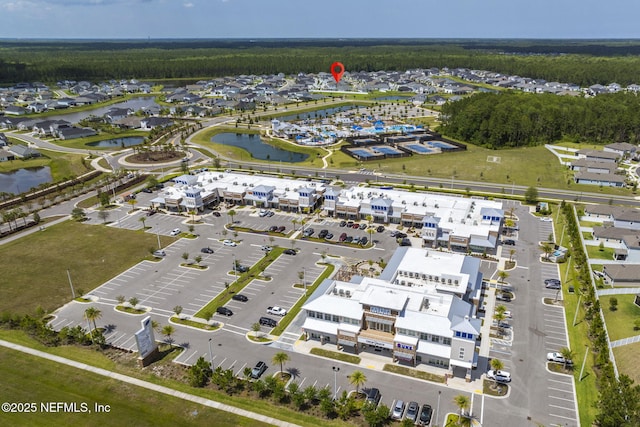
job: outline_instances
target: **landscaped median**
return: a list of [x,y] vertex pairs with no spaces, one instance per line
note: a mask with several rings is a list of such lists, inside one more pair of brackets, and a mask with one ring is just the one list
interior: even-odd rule
[[433,382],[440,383],[445,383],[445,377],[443,376],[402,366],[390,364],[384,364],[383,371],[394,373],[410,377]]
[[315,347],[310,350],[310,354],[341,361],[354,364],[358,364],[361,362],[361,358],[357,356],[335,351],[328,350],[320,348]]
[[264,270],[281,255],[284,250],[282,247],[275,247],[267,254],[247,272],[241,274],[238,279],[231,283],[226,291],[220,294],[212,300],[195,314],[194,317],[205,319],[210,318],[211,314],[215,313],[217,308],[223,306],[231,299],[232,295],[238,293],[248,284],[253,280],[256,279],[260,280],[259,275]]

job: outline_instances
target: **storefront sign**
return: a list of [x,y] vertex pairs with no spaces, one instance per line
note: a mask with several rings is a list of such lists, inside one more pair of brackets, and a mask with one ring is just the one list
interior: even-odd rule
[[380,341],[373,340],[365,338],[360,338],[359,337],[358,342],[377,347],[381,347],[389,349],[393,349],[393,345],[389,343]]
[[386,315],[390,316],[391,314],[391,310],[387,308],[372,306],[370,308],[370,312],[374,314]]
[[414,350],[414,347],[411,345],[399,343],[396,343],[396,347],[401,349],[410,350]]

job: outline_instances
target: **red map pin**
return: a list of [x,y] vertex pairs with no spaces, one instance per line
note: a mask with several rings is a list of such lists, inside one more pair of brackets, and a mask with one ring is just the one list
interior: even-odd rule
[[339,83],[344,73],[345,69],[344,65],[340,62],[334,62],[331,66],[331,72],[333,76],[336,81],[336,83]]

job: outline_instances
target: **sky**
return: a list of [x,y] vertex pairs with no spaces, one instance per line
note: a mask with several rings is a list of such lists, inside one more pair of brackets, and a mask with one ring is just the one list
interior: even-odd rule
[[634,0],[362,0],[0,0],[0,38],[90,38],[94,39],[161,38],[560,38],[640,38],[640,26],[636,18],[640,15],[640,2]]

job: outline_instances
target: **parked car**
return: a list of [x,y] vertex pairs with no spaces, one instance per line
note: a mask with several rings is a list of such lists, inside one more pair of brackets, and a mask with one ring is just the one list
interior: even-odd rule
[[378,232],[384,232],[385,228],[385,227],[381,225],[377,227],[376,230]]
[[361,246],[365,246],[368,242],[368,238],[365,236],[361,238],[359,243]]
[[351,243],[353,241],[353,237],[351,236],[347,236],[345,240],[343,241],[346,243]]
[[153,190],[149,188],[143,188],[141,191],[145,193],[153,193]]
[[496,300],[506,302],[511,302],[511,298],[508,294],[502,293],[497,293],[496,296]]
[[220,217],[221,216],[220,212],[216,211],[212,212],[212,215],[216,217]]
[[415,422],[417,418],[420,407],[418,403],[414,401],[412,401],[407,405],[407,408],[406,412],[404,416],[405,419],[409,419]]
[[347,234],[346,233],[342,233],[339,237],[339,242],[344,242],[346,240],[347,236]]
[[551,352],[547,354],[547,361],[549,361],[559,363],[566,363],[567,365],[571,365],[573,364],[572,360],[568,359],[566,359],[558,352]]
[[356,236],[352,239],[352,243],[357,244],[359,244],[361,239],[361,237],[357,236]]
[[391,413],[391,418],[394,419],[398,420],[402,419],[402,417],[404,413],[405,405],[404,401],[400,400],[396,400],[392,408]]
[[295,255],[297,254],[296,250],[292,249],[287,249],[283,251],[284,254],[291,255]]
[[326,236],[329,232],[327,229],[322,229],[318,234],[318,238],[325,238]]
[[347,222],[347,227],[351,228],[353,226],[354,222],[355,221],[350,221],[352,220],[348,221]]
[[286,227],[284,226],[279,226],[276,231],[280,233],[283,233],[285,231]]
[[375,406],[377,406],[378,405],[381,398],[380,390],[377,388],[371,388],[366,391],[366,402]]
[[269,211],[267,215],[267,217],[271,217],[274,216],[274,212],[273,211]]
[[181,232],[182,231],[178,228],[173,229],[170,233],[170,236],[176,236],[180,234]]
[[553,221],[551,217],[543,217],[542,216],[541,221],[546,222],[551,222]]
[[220,308],[219,306],[216,310],[217,313],[220,314],[227,316],[232,316],[233,314],[232,310],[229,309],[225,307],[221,306]]
[[405,237],[401,239],[399,243],[400,246],[412,246],[411,242],[412,241],[408,238]]
[[347,224],[347,222],[343,220],[341,222],[340,220],[339,226],[341,227],[345,227]]
[[315,231],[314,230],[313,228],[307,228],[303,233],[303,234],[305,237],[309,237],[313,235]]
[[352,226],[353,229],[358,229],[360,228],[360,224],[358,223],[354,223]]
[[276,306],[271,306],[267,308],[267,314],[277,315],[281,316],[285,316],[287,314],[287,310],[284,309],[284,308]]
[[266,363],[262,361],[260,361],[256,363],[256,364],[252,369],[250,374],[251,378],[257,379],[266,371],[267,367]]
[[363,223],[361,225],[360,223],[359,229],[361,230],[365,230],[367,228],[367,224]]
[[223,245],[226,246],[235,247],[237,246],[236,242],[233,241],[229,239],[225,239],[223,242]]
[[269,227],[268,231],[271,232],[276,232],[278,228],[278,226],[274,226],[276,225]]
[[558,280],[558,282],[550,282],[545,284],[545,288],[554,290],[558,290],[561,289],[561,284]]
[[153,252],[153,256],[158,257],[164,257],[166,256],[166,252],[163,250],[156,250]]
[[248,301],[248,297],[242,294],[234,294],[232,297],[232,299],[237,301],[246,302]]
[[146,212],[146,216],[148,216],[148,217],[156,214],[157,211],[155,209],[151,209],[147,211]]
[[511,239],[502,240],[504,245],[515,246],[515,240]]
[[271,246],[263,245],[262,247],[261,245],[261,250],[265,252],[270,252],[273,248]]
[[432,416],[433,411],[431,406],[427,404],[423,404],[419,415],[418,421],[419,425],[424,426],[428,426],[430,423]]
[[241,273],[245,273],[245,272],[249,271],[249,267],[240,264],[236,264],[235,268],[237,272]]
[[330,240],[335,236],[332,233],[328,233],[325,237],[325,240]]
[[201,251],[203,253],[209,254],[213,254],[214,252],[214,250],[209,247],[204,247],[206,248],[202,248]]
[[511,376],[509,372],[500,370],[489,370],[486,375],[487,379],[494,380],[498,382],[506,383],[511,382]]
[[277,325],[277,321],[274,319],[267,317],[263,317],[265,316],[259,318],[259,324],[263,326],[276,327]]

